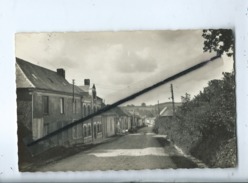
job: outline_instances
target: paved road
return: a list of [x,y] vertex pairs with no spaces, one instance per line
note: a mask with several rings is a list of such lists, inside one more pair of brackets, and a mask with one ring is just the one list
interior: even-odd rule
[[80,153],[59,161],[55,163],[44,166],[38,171],[76,171],[99,170],[129,170],[152,169],[177,168],[191,168],[196,167],[196,164],[182,156],[181,156],[173,146],[161,136],[155,134],[151,132],[151,127],[141,128],[136,134],[129,134],[116,139],[107,143],[102,144]]

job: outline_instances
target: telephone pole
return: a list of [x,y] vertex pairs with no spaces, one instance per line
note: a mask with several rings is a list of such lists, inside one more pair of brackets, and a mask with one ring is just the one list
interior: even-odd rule
[[173,84],[171,84],[171,96],[172,100],[173,112],[173,118],[175,115],[175,108],[174,97],[173,88]]
[[159,103],[159,99],[158,101],[158,116],[160,116],[160,112]]
[[75,102],[74,95],[74,91],[75,79],[72,80],[73,86],[73,104]]

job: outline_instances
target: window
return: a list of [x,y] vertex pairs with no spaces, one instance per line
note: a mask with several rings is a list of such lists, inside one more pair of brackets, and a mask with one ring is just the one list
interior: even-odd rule
[[89,104],[88,107],[88,114],[86,115],[89,115],[91,113],[90,106]]
[[102,132],[102,125],[100,121],[99,127],[99,131]]
[[80,133],[81,131],[81,124],[77,124],[79,125],[76,125],[77,129],[77,138],[82,138],[82,133]]
[[64,98],[60,98],[60,114],[64,114]]
[[87,126],[85,124],[83,127],[84,131],[83,129],[84,135],[84,137],[87,137]]
[[88,136],[92,135],[91,134],[91,125],[88,125]]
[[97,131],[98,133],[101,132],[101,125],[100,121],[97,125]]
[[83,105],[83,116],[85,117],[87,114],[86,107],[87,106]]
[[49,97],[47,96],[42,96],[43,111],[44,114],[49,114]]

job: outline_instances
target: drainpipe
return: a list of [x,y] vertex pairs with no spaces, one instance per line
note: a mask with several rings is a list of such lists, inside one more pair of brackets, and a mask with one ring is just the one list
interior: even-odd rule
[[34,103],[34,99],[33,92],[31,92],[32,99],[31,104],[31,127],[32,131],[31,129],[32,133],[32,140],[33,138],[33,118],[34,114],[33,113],[34,109],[33,111]]

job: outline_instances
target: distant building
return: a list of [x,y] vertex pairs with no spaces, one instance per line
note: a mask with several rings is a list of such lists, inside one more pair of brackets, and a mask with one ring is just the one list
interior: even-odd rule
[[170,118],[173,117],[173,107],[171,106],[167,106],[165,107],[160,111],[159,116],[160,117],[166,117]]
[[118,115],[113,109],[111,110],[110,110],[106,112],[102,113],[102,117],[103,129],[103,135],[106,137],[110,137],[115,135],[116,133],[116,127],[118,119]]

